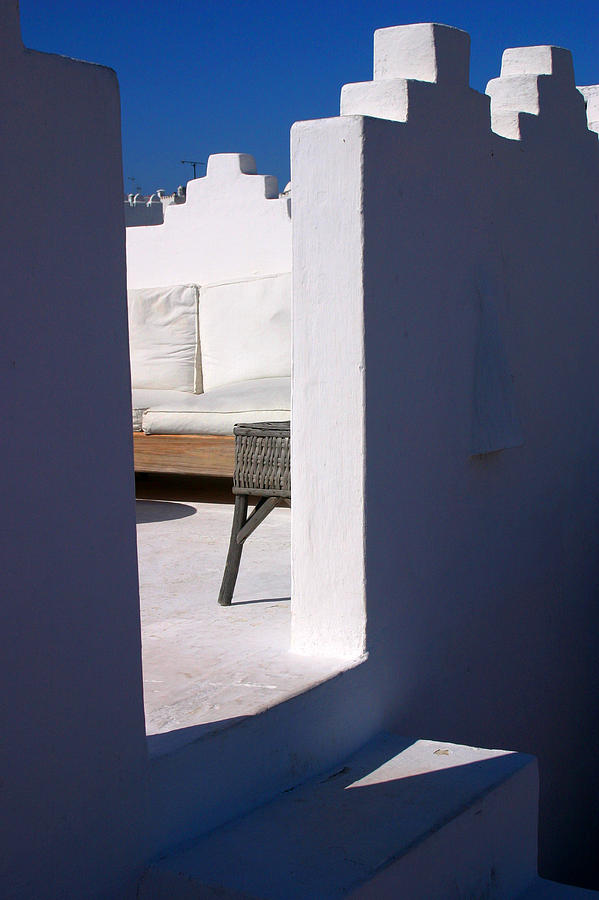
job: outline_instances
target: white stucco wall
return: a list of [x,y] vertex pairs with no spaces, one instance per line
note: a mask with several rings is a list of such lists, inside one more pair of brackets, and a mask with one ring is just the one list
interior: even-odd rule
[[294,125],[292,146],[294,197],[293,254],[293,347],[291,480],[293,487],[292,543],[293,600],[292,604],[293,648],[300,652],[354,658],[364,654],[366,643],[366,612],[364,540],[365,526],[364,489],[365,456],[363,410],[365,401],[363,328],[364,322],[363,286],[364,270],[362,206],[362,158],[354,143],[354,119],[342,118]]
[[[2,425],[0,481],[0,551],[2,730],[0,745],[0,896],[9,898],[134,898],[136,881],[145,859],[146,744],[143,714],[126,313],[119,93],[114,71],[22,48],[16,0],[1,0],[0,169],[7,174],[4,196],[11,210],[0,247],[3,294],[0,308]],[[99,189],[89,196],[90,170]],[[59,218],[54,200],[62,197]]]
[[579,86],[578,89],[582,94],[585,100],[587,113],[588,128],[599,133],[599,85],[589,85],[587,86]]
[[124,205],[125,227],[139,227],[162,224],[164,220],[163,203],[158,199],[151,203],[132,203],[125,201]]
[[442,26],[409,26],[374,39],[387,56],[385,66],[374,65],[377,81],[342,90],[342,118],[295,124],[292,134],[294,319],[293,488],[293,649],[355,657],[367,649],[371,697],[386,696],[387,721],[402,732],[485,746],[507,746],[538,755],[541,775],[541,869],[561,880],[593,870],[599,776],[594,757],[596,733],[599,525],[596,461],[599,453],[599,407],[594,386],[599,376],[599,144],[587,127],[583,98],[576,89],[570,55],[557,47],[507,50],[500,79],[489,84],[492,101],[467,87],[468,36]]
[[208,160],[206,176],[188,182],[186,203],[167,207],[164,212],[164,223],[160,225],[127,229],[127,270],[128,286],[134,288],[187,283],[209,284],[237,278],[291,271],[291,236],[290,203],[287,198],[279,198],[277,180],[274,176],[257,175],[255,160],[247,154],[213,154]]

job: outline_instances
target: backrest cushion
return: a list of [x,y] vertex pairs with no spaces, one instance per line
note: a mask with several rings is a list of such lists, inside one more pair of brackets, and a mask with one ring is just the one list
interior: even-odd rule
[[202,392],[201,368],[199,364],[198,341],[198,304],[199,290],[197,285],[190,284],[151,288],[129,289],[128,294],[129,333],[132,387],[197,392]]
[[267,377],[289,376],[291,372],[291,273],[286,273],[200,287],[199,320],[203,390],[207,391],[225,384]]

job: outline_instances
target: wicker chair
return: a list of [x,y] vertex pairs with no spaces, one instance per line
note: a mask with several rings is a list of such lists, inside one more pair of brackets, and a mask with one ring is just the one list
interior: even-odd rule
[[[234,429],[235,441],[235,465],[233,485],[233,492],[236,496],[229,550],[218,600],[219,605],[227,606],[231,603],[239,568],[243,544],[258,526],[281,501],[290,506],[290,423],[287,421],[236,425]],[[251,515],[247,516],[249,496],[256,496],[260,498]]]

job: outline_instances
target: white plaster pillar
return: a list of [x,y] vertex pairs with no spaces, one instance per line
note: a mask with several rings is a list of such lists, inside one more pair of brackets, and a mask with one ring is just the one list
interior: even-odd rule
[[[391,240],[389,257],[380,256],[378,249],[398,227],[419,229],[427,227],[425,212],[412,224],[405,217],[396,175],[398,145],[409,106],[445,120],[471,106],[472,93],[468,87],[469,35],[449,27],[426,24],[385,29],[375,33],[375,81],[342,88],[341,118],[299,123],[292,128],[294,344],[292,417],[293,571],[292,649],[298,652],[357,658],[367,650],[366,559],[368,498],[365,482],[370,445],[376,452],[386,433],[398,431],[392,407],[367,427],[367,393],[373,408],[378,404],[376,386],[367,391],[366,352],[376,354],[380,328],[408,287],[396,284],[398,259]],[[398,401],[393,385],[402,383],[398,367],[389,371],[379,393]],[[430,150],[430,124],[421,140],[426,153]],[[415,147],[408,142],[410,159],[418,158],[418,140]],[[475,106],[477,114],[487,108],[484,102]]]
[[292,130],[293,236],[293,347],[292,460],[293,519],[292,554],[293,593],[292,612],[292,649],[297,652],[355,658],[365,651],[364,497],[364,402],[362,160],[363,121],[360,116],[295,124]]

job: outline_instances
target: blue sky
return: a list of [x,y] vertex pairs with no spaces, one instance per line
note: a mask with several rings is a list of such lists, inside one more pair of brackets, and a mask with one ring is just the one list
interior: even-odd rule
[[421,21],[438,21],[468,30],[472,38],[471,86],[483,91],[487,81],[498,74],[502,50],[508,46],[553,43],[573,50],[577,84],[599,83],[599,0],[571,2],[401,2],[347,0],[343,2],[226,2],[94,0],[20,0],[23,39],[27,46],[109,65],[117,71],[121,89],[125,188],[132,176],[145,193],[160,187],[171,190],[191,177],[191,168],[180,164],[180,159],[206,160],[209,153],[239,151],[254,154],[259,172],[278,175],[282,188],[289,177],[289,129],[294,121],[337,115],[340,89],[344,83],[372,78],[372,33],[378,27]]

